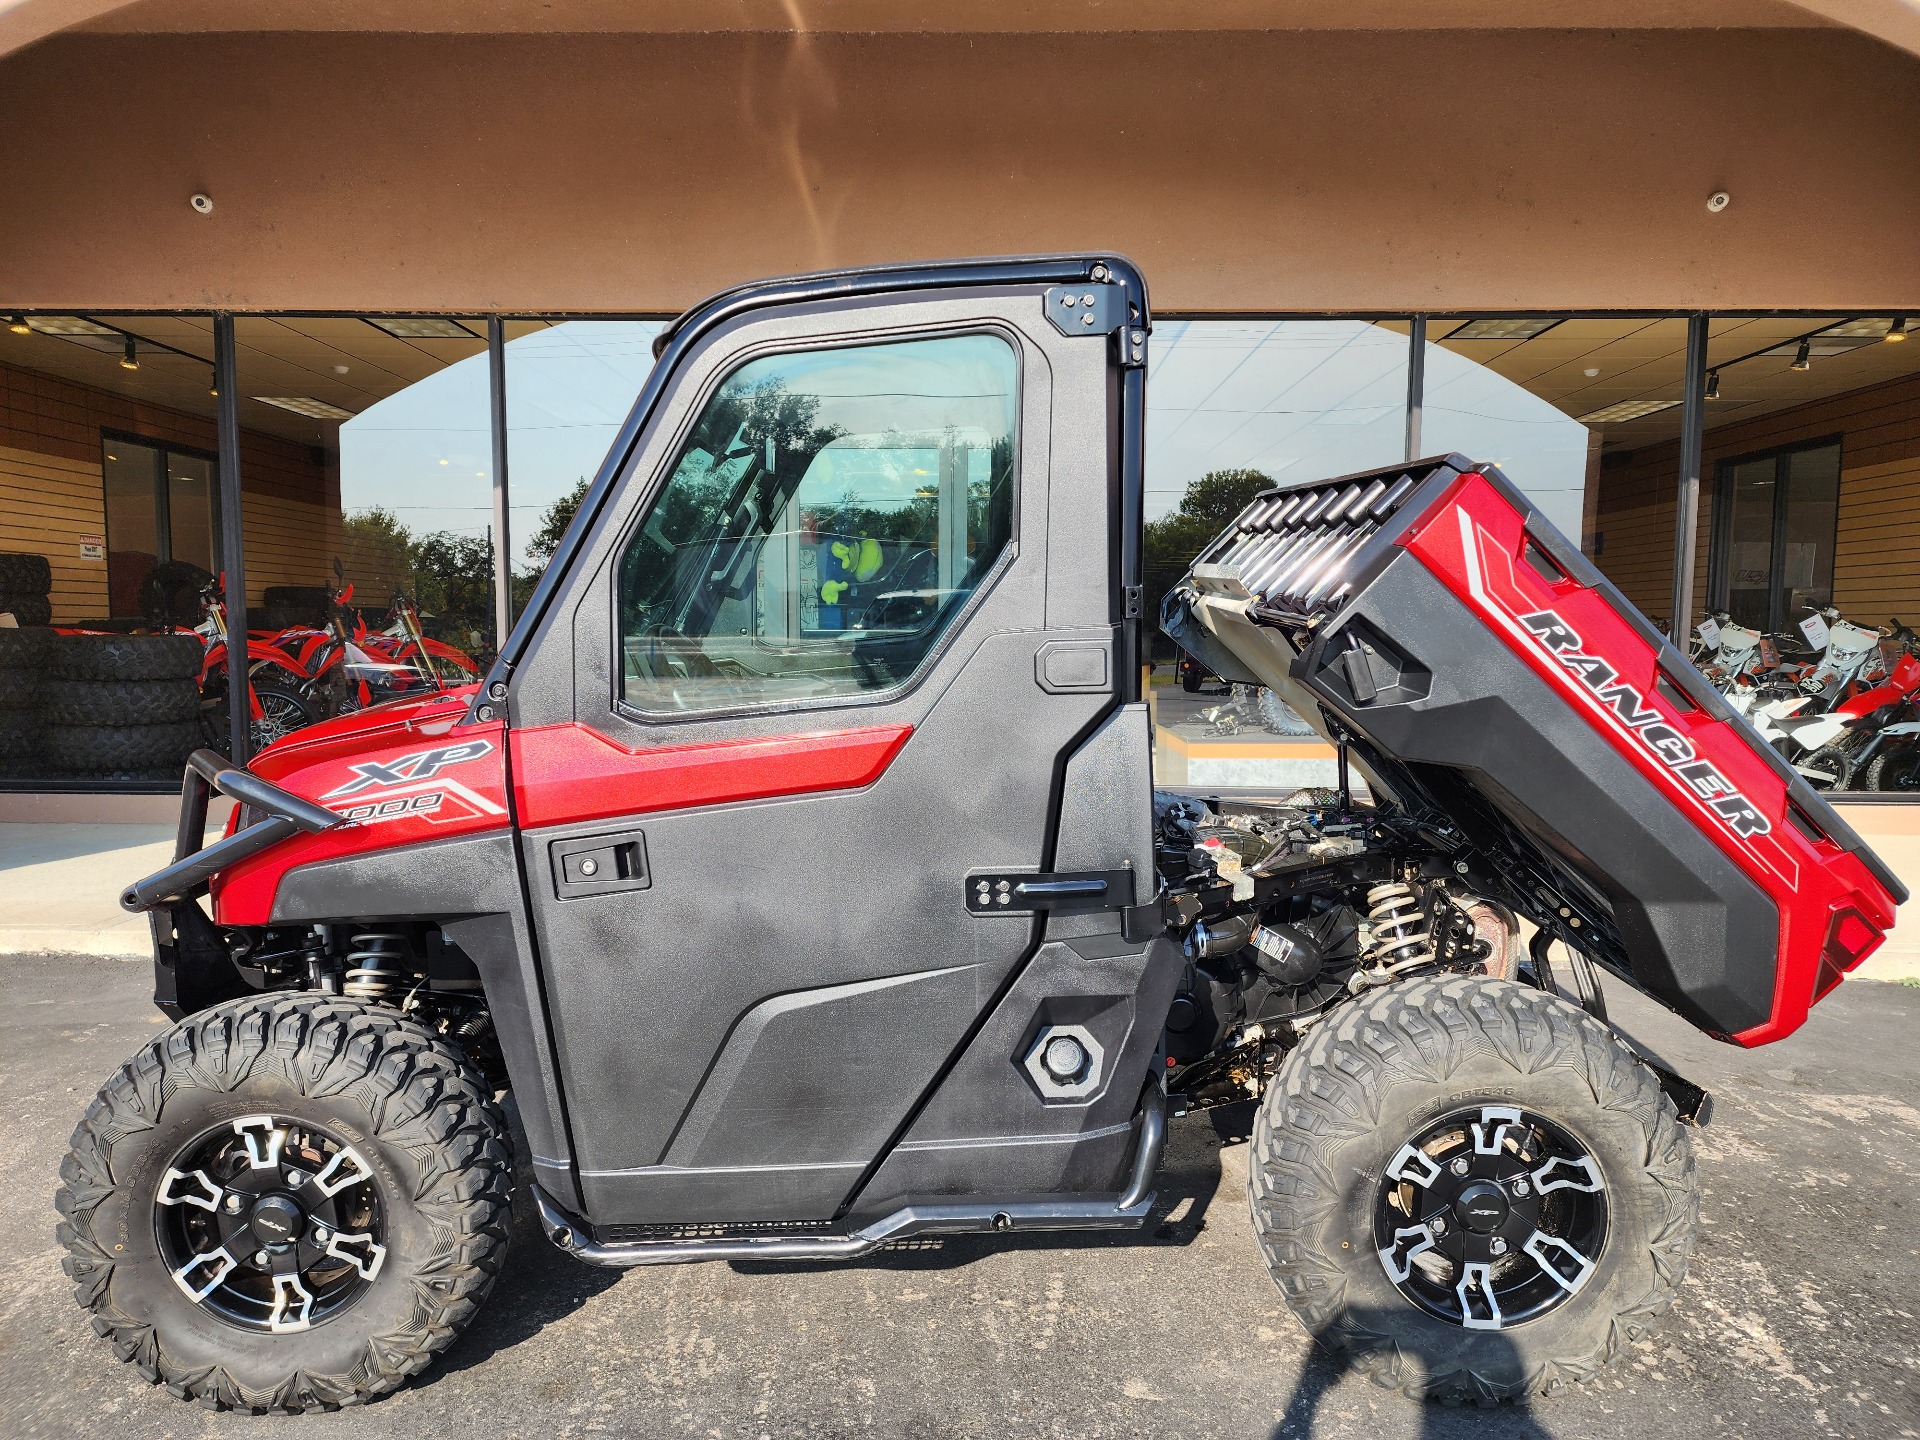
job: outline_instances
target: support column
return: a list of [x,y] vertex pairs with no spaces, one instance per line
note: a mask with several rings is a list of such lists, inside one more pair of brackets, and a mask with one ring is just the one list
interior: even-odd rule
[[1703,314],[1689,315],[1680,440],[1670,637],[1683,654],[1692,628],[1690,614],[1694,584],[1702,450],[1709,318]]
[[509,517],[508,454],[504,348],[504,321],[495,315],[487,321],[492,450],[493,578],[496,633],[495,654],[503,647],[514,620],[512,605],[512,551]]
[[251,758],[247,636],[248,632],[244,545],[244,520],[237,407],[238,393],[234,322],[232,314],[222,313],[214,315],[215,387],[217,394],[217,436],[221,515],[222,553],[228,653],[227,672],[231,757],[235,765],[245,766]]
[[1427,329],[1427,317],[1423,315],[1410,316],[1405,441],[1404,460],[1411,461],[1421,456],[1424,395],[1424,376]]

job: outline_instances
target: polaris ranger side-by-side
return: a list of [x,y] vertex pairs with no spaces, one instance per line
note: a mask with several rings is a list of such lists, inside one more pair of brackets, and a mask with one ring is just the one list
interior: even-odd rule
[[[176,1023],[109,1078],[77,1129],[57,1199],[77,1297],[121,1356],[180,1396],[255,1411],[336,1407],[391,1391],[452,1341],[489,1291],[506,1249],[512,1147],[498,1097],[510,1088],[526,1130],[533,1196],[550,1240],[591,1264],[855,1257],[914,1235],[1142,1227],[1171,1112],[1258,1099],[1249,1165],[1254,1229],[1276,1283],[1314,1336],[1387,1382],[1443,1398],[1517,1397],[1589,1375],[1666,1309],[1692,1255],[1699,1201],[1686,1124],[1704,1119],[1706,1096],[1609,1027],[1598,977],[1617,977],[1734,1044],[1777,1040],[1882,939],[1906,893],[1882,863],[1499,472],[1455,455],[1260,495],[1169,594],[1159,623],[1223,680],[1269,686],[1338,748],[1340,785],[1259,803],[1154,792],[1141,660],[1142,439],[1150,318],[1142,279],[1123,259],[1062,257],[907,266],[781,280],[728,291],[680,318],[542,582],[484,682],[306,728],[238,767],[202,750],[187,770],[176,862],[123,895],[154,922],[157,1003]],[[210,789],[238,802],[224,838],[205,842]]]

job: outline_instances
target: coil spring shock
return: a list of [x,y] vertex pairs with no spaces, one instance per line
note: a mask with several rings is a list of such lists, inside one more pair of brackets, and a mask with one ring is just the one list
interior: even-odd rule
[[1370,887],[1367,896],[1372,937],[1366,956],[1368,964],[1389,966],[1434,959],[1430,932],[1417,895],[1410,885],[1399,882],[1387,882]]
[[404,962],[411,955],[407,936],[394,932],[363,932],[352,936],[346,960],[347,967],[341,992],[347,997],[370,1002],[391,1001],[398,998],[408,977],[408,969]]

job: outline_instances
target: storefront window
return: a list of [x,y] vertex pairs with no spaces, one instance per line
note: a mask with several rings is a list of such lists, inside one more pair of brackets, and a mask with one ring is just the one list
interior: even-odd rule
[[[1206,544],[1259,492],[1277,486],[1310,483],[1405,458],[1408,342],[1406,323],[1351,320],[1224,321],[1177,320],[1156,322],[1147,387],[1145,583],[1148,615],[1157,617],[1162,597]],[[1162,636],[1155,641],[1152,697],[1156,726],[1155,774],[1160,783],[1274,790],[1333,783],[1333,751],[1269,691],[1230,685],[1181,665],[1179,653]]]
[[253,640],[272,651],[255,653],[255,687],[280,693],[285,719],[255,717],[256,744],[272,740],[286,729],[372,704],[477,679],[495,648],[489,387],[484,320],[441,317],[244,318],[236,322],[249,619]]
[[653,365],[652,344],[664,322],[648,320],[508,321],[506,327],[506,378],[515,616],[520,611],[546,567],[587,486],[597,472]]

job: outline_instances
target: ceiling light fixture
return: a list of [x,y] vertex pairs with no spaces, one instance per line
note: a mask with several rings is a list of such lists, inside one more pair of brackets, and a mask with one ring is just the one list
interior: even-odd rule
[[77,316],[33,316],[27,322],[30,328],[44,334],[60,336],[112,336],[120,333],[108,326]]
[[1903,342],[1907,337],[1905,316],[1897,316],[1891,320],[1883,338],[1887,342]]
[[17,335],[28,335],[32,333],[32,327],[21,314],[15,314],[10,317],[8,327],[11,332]]
[[253,400],[304,416],[317,419],[344,420],[352,418],[355,413],[309,396],[254,396]]
[[131,371],[139,369],[139,361],[137,357],[134,338],[129,335],[125,337],[122,355],[119,364],[121,368]]
[[1446,340],[1530,340],[1563,322],[1558,317],[1516,317],[1512,318],[1487,318],[1471,320],[1449,334]]
[[1720,398],[1720,373],[1718,369],[1710,370],[1707,377],[1704,398],[1710,400],[1716,400]]
[[1799,341],[1794,359],[1789,368],[1795,371],[1808,371],[1811,367],[1811,342],[1809,338],[1803,338]]
[[1634,420],[1681,405],[1679,400],[1632,400],[1619,402],[1578,417],[1582,423],[1593,424],[1621,423]]
[[472,341],[481,338],[472,331],[454,320],[437,317],[365,317],[368,324],[396,338],[411,339],[451,339]]

